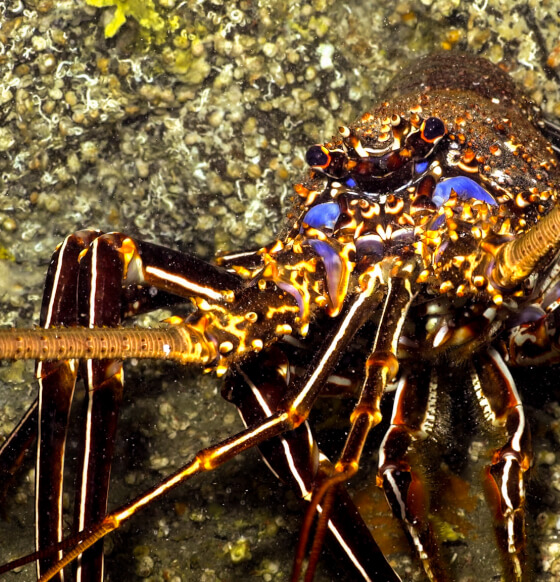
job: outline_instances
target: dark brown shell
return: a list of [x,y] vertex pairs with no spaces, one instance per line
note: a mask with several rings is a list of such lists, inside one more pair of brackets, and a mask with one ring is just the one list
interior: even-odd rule
[[404,95],[413,94],[427,94],[438,91],[451,92],[451,91],[472,92],[487,100],[498,98],[506,111],[512,108],[516,111],[522,109],[526,116],[533,116],[539,113],[538,108],[520,93],[512,78],[504,70],[485,59],[462,53],[452,53],[447,52],[433,54],[415,61],[401,71],[392,81],[381,96],[381,100],[397,100]]
[[[395,114],[407,119],[416,113],[423,119],[436,116],[445,123],[451,141],[457,144],[452,155],[459,157],[473,151],[478,163],[478,176],[481,182],[509,208],[514,223],[523,218],[515,229],[520,233],[549,211],[556,198],[556,188],[560,181],[560,174],[553,150],[536,126],[539,113],[537,108],[519,92],[511,77],[499,67],[484,59],[462,54],[444,53],[421,58],[413,63],[396,77],[383,94],[381,103],[350,126],[365,146],[376,148],[388,145],[377,140],[383,125]],[[337,137],[328,147],[340,147],[342,140]]]

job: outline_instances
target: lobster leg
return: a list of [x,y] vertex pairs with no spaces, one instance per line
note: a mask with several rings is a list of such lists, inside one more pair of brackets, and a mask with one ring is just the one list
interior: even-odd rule
[[[84,426],[81,467],[77,482],[74,524],[74,532],[80,531],[103,518],[106,510],[111,465],[118,413],[122,399],[123,381],[122,362],[113,360],[88,360],[80,364],[80,371],[86,386],[86,421]],[[118,251],[114,249],[112,235],[105,235],[95,239],[81,259],[79,267],[78,300],[78,324],[84,327],[113,327],[121,323],[121,297],[125,266]],[[78,558],[75,564],[77,578],[80,582],[101,581],[103,569],[103,543],[98,543]]]
[[[394,378],[398,371],[398,362],[396,356],[397,347],[403,323],[414,296],[409,279],[414,270],[413,263],[403,266],[399,277],[396,273],[388,277],[387,290],[382,315],[371,351],[366,363],[366,372],[359,399],[350,419],[352,424],[344,448],[336,465],[334,474],[323,481],[320,487],[315,488],[304,526],[294,568],[293,580],[297,579],[303,555],[303,549],[310,534],[310,528],[313,510],[324,499],[325,506],[329,507],[338,485],[356,473],[366,439],[371,429],[381,421],[380,402],[388,382]],[[321,544],[321,537],[326,528],[329,512],[324,510],[321,514],[313,541],[313,547],[306,575],[306,581],[313,573]]]
[[[0,501],[4,499],[13,477],[23,461],[25,454],[36,439],[38,426],[38,415],[39,399],[37,398],[32,404],[0,448]],[[166,308],[185,301],[183,298],[161,291],[155,294],[153,288],[134,285],[123,288],[122,313],[122,318],[130,317],[148,311],[159,308]],[[72,271],[71,265],[67,265],[63,270],[66,274]],[[56,262],[58,251],[53,258],[53,266]],[[47,289],[52,293],[48,281],[47,282]],[[71,237],[79,236],[76,234]],[[49,280],[52,281],[52,275]]]
[[532,459],[529,429],[521,402],[513,379],[501,356],[493,349],[489,349],[486,354],[478,355],[473,359],[472,383],[487,422],[504,430],[507,436],[506,444],[494,452],[490,466],[486,469],[486,479],[489,501],[494,512],[495,530],[505,567],[506,579],[519,582],[523,579],[526,546],[524,513],[525,491],[525,473],[531,467]]
[[[289,363],[283,352],[274,346],[263,354],[252,359],[249,365],[237,366],[234,372],[228,376],[223,394],[236,405],[246,426],[267,419],[277,407],[289,383]],[[259,449],[267,465],[278,478],[289,485],[299,496],[307,500],[311,499],[313,488],[333,473],[333,466],[319,450],[309,424],[306,422],[294,430],[259,445]],[[366,581],[381,579],[387,582],[398,582],[400,579],[387,562],[345,489],[340,487],[337,493],[328,523],[328,534],[332,542],[339,547],[355,569],[357,576]],[[260,370],[256,384],[248,374],[248,369],[255,376],[253,371]],[[318,504],[317,511],[322,512],[322,507]]]
[[560,363],[560,318],[559,299],[555,299],[548,313],[541,311],[542,315],[536,319],[519,325],[509,330],[504,345],[504,358],[509,366],[529,366],[552,365]]
[[[77,373],[77,364],[75,360],[38,362],[36,370],[39,386],[38,411],[38,435],[36,481],[36,541],[38,550],[49,546],[62,539],[62,505],[64,457],[68,419]],[[93,231],[84,231],[70,235],[54,253],[48,272],[42,306],[40,323],[42,327],[77,325],[78,315],[76,300],[79,264],[79,255],[100,233]],[[39,575],[50,568],[60,556],[53,555],[40,559],[37,565]],[[62,580],[62,573],[57,580]]]
[[440,550],[429,517],[429,495],[418,472],[414,468],[410,457],[432,433],[436,416],[437,394],[437,379],[431,374],[428,366],[418,366],[413,372],[400,378],[392,413],[391,424],[380,447],[378,481],[383,487],[385,494],[394,514],[402,522],[422,561],[429,580],[439,582],[449,579],[440,554]]
[[560,270],[557,264],[544,281],[539,293],[541,299],[537,302],[524,306],[520,314],[521,323],[507,330],[502,345],[504,358],[508,366],[529,366],[552,365],[560,363]]
[[[314,402],[336,364],[340,353],[344,350],[378,304],[384,292],[375,271],[364,275],[362,292],[346,304],[337,319],[337,324],[322,342],[304,374],[293,383],[287,396],[284,397],[278,407],[279,411],[253,425],[246,430],[216,445],[203,450],[189,463],[154,488],[122,508],[105,516],[98,526],[87,527],[87,532],[73,537],[80,540],[77,546],[67,554],[44,578],[49,580],[57,572],[73,561],[82,553],[135,514],[143,507],[179,484],[200,473],[209,471],[251,447],[259,445],[269,439],[298,427],[305,421]],[[196,282],[183,282],[182,275],[179,281],[172,281],[169,285],[178,284],[184,289],[194,289]],[[122,235],[112,235],[114,240]],[[214,293],[218,294],[221,290],[216,289]]]
[[[109,234],[97,238],[91,245],[80,263],[79,286],[79,324],[85,327],[117,326],[121,320],[123,286],[150,285],[159,290],[185,295],[207,296],[216,299],[224,289],[229,292],[228,283],[238,288],[238,278],[222,272],[198,259],[117,234]],[[75,532],[81,531],[102,520],[106,512],[111,462],[119,408],[122,397],[123,376],[122,363],[110,360],[95,361],[89,360],[81,366],[87,389],[87,414],[84,432],[84,457],[82,463],[82,472],[78,481],[75,522]],[[79,582],[102,580],[102,543],[100,542],[77,560]]]
[[[54,254],[48,276],[42,310],[41,324],[45,327],[81,325],[86,327],[113,326],[120,324],[122,314],[130,315],[145,309],[157,307],[171,299],[164,286],[175,292],[180,290],[183,297],[197,293],[215,298],[231,283],[238,287],[238,278],[194,258],[146,243],[137,243],[120,234],[104,235],[97,231],[84,231],[69,236]],[[37,371],[40,386],[39,405],[39,437],[37,483],[37,549],[47,548],[62,538],[62,482],[64,450],[69,413],[77,372],[76,362],[72,360],[39,363]],[[87,418],[83,439],[83,455],[76,507],[75,531],[83,530],[91,524],[99,522],[105,514],[111,459],[119,405],[122,395],[122,364],[111,359],[81,364],[80,371],[87,384]],[[100,545],[78,560],[78,579],[83,580],[99,580],[102,575],[102,549]],[[134,286],[150,284],[161,288],[157,301],[149,298],[155,294],[136,291]],[[39,574],[48,569],[57,556],[39,559]],[[148,258],[144,263],[140,257],[139,246]],[[196,274],[196,279],[186,277],[189,271]],[[93,564],[82,569],[81,564]]]

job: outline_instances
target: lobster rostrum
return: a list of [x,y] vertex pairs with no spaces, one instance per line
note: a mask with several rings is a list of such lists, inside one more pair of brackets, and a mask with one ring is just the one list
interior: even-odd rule
[[[295,189],[295,199],[284,233],[264,249],[221,256],[216,267],[194,257],[119,234],[83,231],[70,235],[55,252],[48,274],[39,330],[0,331],[0,359],[36,358],[40,396],[0,450],[1,470],[13,471],[35,432],[38,436],[37,475],[37,552],[27,559],[37,559],[40,579],[61,578],[60,568],[75,560],[81,581],[102,577],[102,538],[156,497],[197,474],[208,471],[250,447],[258,446],[270,469],[309,502],[292,579],[299,580],[307,545],[311,541],[306,579],[311,580],[325,536],[333,538],[362,580],[400,580],[383,556],[343,485],[357,471],[367,435],[381,420],[380,402],[389,383],[398,381],[390,425],[381,444],[377,479],[395,515],[401,520],[431,582],[452,579],[430,516],[429,488],[416,462],[419,450],[437,436],[439,415],[450,376],[473,395],[483,420],[501,442],[489,455],[485,477],[505,579],[518,582],[525,578],[525,481],[532,460],[529,430],[509,366],[560,363],[556,322],[560,283],[556,258],[560,247],[560,211],[557,206],[558,165],[551,146],[537,129],[538,111],[518,93],[507,74],[484,59],[448,54],[423,58],[393,81],[379,104],[326,144],[312,146],[305,157],[312,170]],[[224,397],[236,404],[248,429],[200,452],[194,459],[150,491],[106,516],[108,479],[118,407],[122,391],[122,359],[133,357],[170,359],[200,365],[225,377]],[[69,409],[77,375],[83,376],[87,390],[87,417],[76,521],[70,544],[62,542],[62,475]],[[318,396],[335,391],[357,396],[346,441],[338,459],[333,463],[320,451],[307,418]],[[120,328],[123,317],[190,299],[196,308],[187,319],[172,318],[158,329]],[[337,364],[346,353],[362,371],[357,382],[335,376]]]

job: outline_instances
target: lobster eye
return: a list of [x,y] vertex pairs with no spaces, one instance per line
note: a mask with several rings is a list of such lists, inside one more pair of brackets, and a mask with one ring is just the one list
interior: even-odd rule
[[309,166],[314,167],[326,168],[330,164],[331,158],[329,151],[323,146],[319,145],[314,145],[307,150],[306,155],[306,161]]
[[445,126],[441,119],[434,117],[430,117],[425,120],[422,124],[421,131],[421,136],[424,141],[431,143],[440,138],[445,134]]

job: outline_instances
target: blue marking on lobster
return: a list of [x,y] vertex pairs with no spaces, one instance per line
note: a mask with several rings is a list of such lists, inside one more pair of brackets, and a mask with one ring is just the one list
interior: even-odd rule
[[340,213],[340,209],[338,204],[334,202],[329,202],[325,203],[319,204],[310,209],[305,216],[302,222],[310,227],[321,230],[324,229],[328,229],[333,230]]
[[452,190],[456,192],[457,196],[461,199],[466,201],[475,199],[496,207],[497,203],[493,196],[472,179],[464,176],[459,176],[447,179],[441,181],[437,184],[433,195],[432,200],[436,206],[440,207],[448,201]]
[[327,286],[328,292],[332,302],[334,303],[342,275],[342,259],[338,253],[328,242],[315,239],[308,239],[307,242],[320,257],[322,259],[326,272]]

